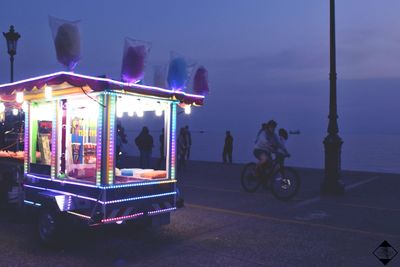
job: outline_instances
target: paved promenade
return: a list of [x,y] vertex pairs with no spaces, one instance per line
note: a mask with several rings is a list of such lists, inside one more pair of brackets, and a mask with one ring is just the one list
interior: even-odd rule
[[[400,174],[388,174],[344,171],[342,176],[347,190],[346,196],[336,197],[319,197],[319,188],[323,174],[322,170],[298,168],[302,181],[302,187],[298,196],[290,202],[282,202],[273,198],[270,193],[261,190],[253,194],[243,192],[240,186],[239,176],[242,165],[225,165],[217,163],[189,162],[186,170],[179,172],[179,185],[185,200],[186,207],[173,213],[170,225],[157,229],[133,229],[125,225],[96,228],[82,234],[74,244],[60,249],[49,250],[38,246],[33,231],[33,224],[29,221],[16,221],[5,214],[0,214],[0,266],[214,266],[379,266],[384,266],[372,253],[384,240],[388,241],[396,250],[400,252]],[[398,255],[386,266],[400,266],[400,255]]]

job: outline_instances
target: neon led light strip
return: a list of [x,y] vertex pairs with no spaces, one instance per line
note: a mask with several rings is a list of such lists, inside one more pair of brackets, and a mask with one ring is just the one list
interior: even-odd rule
[[171,183],[175,183],[178,181],[176,180],[163,180],[163,181],[145,182],[139,183],[125,184],[117,185],[105,186],[101,186],[98,188],[105,189],[112,189],[123,188],[141,186],[151,185],[164,184]]
[[130,215],[119,217],[106,219],[102,219],[101,222],[104,223],[112,222],[117,221],[129,219],[134,218],[139,216],[143,216],[145,214],[142,212],[140,213],[138,213]]
[[56,178],[56,169],[57,159],[56,161],[57,153],[57,127],[57,123],[58,105],[58,101],[53,101],[53,105],[52,106],[53,110],[52,129],[52,136],[51,145],[52,143],[51,150],[51,178],[54,179]]
[[100,104],[98,108],[99,109],[98,113],[97,130],[97,141],[96,148],[97,152],[96,161],[96,184],[99,185],[101,184],[101,174],[102,154],[102,149],[103,119],[104,114],[103,110],[104,100],[104,95],[99,95],[97,98]]
[[67,213],[80,217],[85,219],[89,219],[88,220],[92,218],[89,216],[74,212],[70,211],[67,211]]
[[[81,186],[85,187],[98,188],[104,190],[112,189],[125,188],[141,186],[151,185],[164,184],[171,183],[175,183],[178,181],[174,180],[167,180],[148,182],[137,183],[125,184],[118,185],[104,186],[99,186],[81,183],[72,181],[65,180],[59,181],[61,180],[52,180],[54,181],[52,182],[57,182],[61,184],[69,184]],[[49,178],[38,176],[31,174],[27,174],[27,177],[33,179],[38,179],[43,180],[52,181],[50,178]]]
[[39,190],[43,190],[66,195],[73,196],[75,197],[84,199],[97,202],[97,199],[85,196],[75,194],[63,191],[57,190],[46,188],[34,186],[25,184],[24,187],[31,188]]
[[170,164],[171,172],[170,176],[171,175],[170,179],[175,179],[176,158],[176,110],[177,108],[175,103],[172,103],[171,120],[171,165]]
[[137,197],[121,199],[109,201],[101,201],[94,198],[89,197],[71,193],[63,191],[46,188],[29,185],[24,184],[24,187],[33,188],[33,189],[49,191],[51,192],[58,193],[88,200],[97,202],[104,205],[111,204],[119,203],[123,202],[139,200],[144,199],[154,198],[166,196],[171,195],[176,195],[176,192],[171,192],[159,194],[149,195]]
[[146,199],[160,197],[172,195],[176,195],[176,192],[170,192],[166,193],[158,194],[143,196],[130,198],[115,200],[102,202],[105,204],[113,204],[123,202],[138,200],[142,199]]
[[33,201],[24,200],[24,203],[27,204],[35,206],[39,206],[37,207],[42,206],[40,203],[32,202]]
[[30,126],[29,128],[30,121],[30,117],[29,115],[31,111],[30,106],[30,104],[28,104],[28,109],[25,113],[24,132],[24,174],[26,175],[28,171],[28,167],[30,158],[29,154],[30,154],[29,150],[29,146]]
[[167,212],[176,210],[176,207],[174,207],[172,208],[162,209],[160,210],[148,212],[149,215],[153,215]]
[[114,176],[114,172],[115,144],[115,119],[116,113],[115,115],[116,107],[116,96],[109,95],[108,98],[109,98],[108,107],[108,124],[109,137],[107,141],[108,154],[107,167],[107,182],[108,186],[113,184]]
[[38,76],[31,78],[11,83],[7,83],[2,85],[0,85],[0,88],[8,86],[18,85],[18,84],[44,78],[49,78],[53,76],[64,74],[77,77],[94,80],[108,82],[117,85],[122,86],[137,87],[135,88],[147,89],[164,92],[178,94],[191,97],[199,98],[203,99],[205,97],[201,95],[190,94],[179,91],[170,90],[157,87],[138,84],[132,83],[127,83],[113,80],[108,78],[104,78],[96,77],[69,72],[61,71],[62,72],[58,72],[46,75]]

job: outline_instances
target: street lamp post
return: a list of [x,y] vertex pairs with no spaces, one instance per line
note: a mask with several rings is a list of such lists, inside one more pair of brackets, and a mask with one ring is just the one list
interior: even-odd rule
[[[7,44],[7,51],[10,56],[10,81],[13,82],[14,78],[14,56],[16,55],[17,51],[17,45],[18,39],[22,36],[17,32],[16,32],[13,25],[11,25],[9,31],[10,32],[4,33],[3,31],[3,36],[5,37]],[[22,131],[20,123],[21,125],[20,111],[17,116],[18,116],[18,125],[20,129],[18,131],[18,136],[16,144],[16,150],[19,151],[20,135]]]
[[329,115],[328,134],[324,140],[325,154],[325,169],[324,180],[321,186],[321,194],[329,194],[338,195],[344,193],[344,187],[340,180],[341,162],[341,149],[343,142],[338,134],[339,130],[337,120],[338,117],[337,112],[336,80],[337,80],[336,67],[336,52],[335,29],[335,0],[330,0],[330,72],[329,76],[330,80],[330,92]]
[[17,49],[17,42],[20,37],[21,37],[19,33],[17,32],[15,32],[13,24],[12,26],[11,24],[9,32],[5,33],[3,31],[3,34],[6,39],[7,43],[7,47],[8,53],[10,56],[11,78],[11,82],[13,82],[13,74],[14,56],[16,55]]

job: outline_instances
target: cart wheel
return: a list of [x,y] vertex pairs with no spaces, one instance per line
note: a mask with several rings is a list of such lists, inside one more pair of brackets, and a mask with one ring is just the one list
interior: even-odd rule
[[38,218],[38,232],[40,240],[44,245],[55,245],[61,238],[61,222],[62,218],[61,217],[61,213],[50,207],[44,207],[40,212]]

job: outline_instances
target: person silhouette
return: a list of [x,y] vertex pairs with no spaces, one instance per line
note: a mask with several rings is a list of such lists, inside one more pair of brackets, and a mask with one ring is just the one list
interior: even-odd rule
[[143,127],[141,132],[135,139],[135,143],[137,146],[140,152],[140,168],[141,168],[145,169],[150,167],[150,162],[153,145],[153,138],[149,133],[149,131],[147,127]]
[[187,124],[184,129],[185,131],[186,146],[186,158],[188,161],[190,157],[191,145],[192,145],[191,132],[189,131],[189,127]]
[[186,164],[186,156],[188,145],[188,143],[186,137],[186,132],[185,128],[181,128],[180,131],[179,135],[177,139],[177,143],[178,161],[178,169],[180,169],[185,168]]
[[233,144],[233,138],[230,132],[231,131],[226,131],[226,135],[224,144],[223,153],[223,162],[226,163],[227,163],[228,159],[230,161],[228,162],[232,164],[232,160]]

